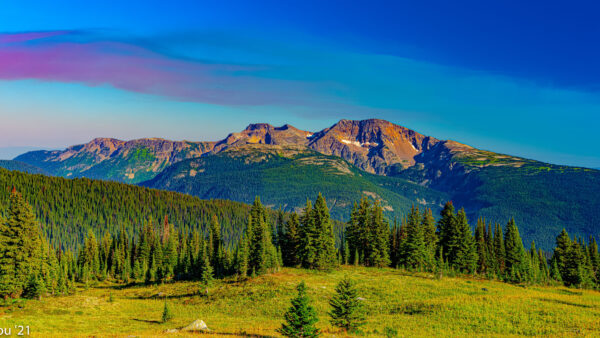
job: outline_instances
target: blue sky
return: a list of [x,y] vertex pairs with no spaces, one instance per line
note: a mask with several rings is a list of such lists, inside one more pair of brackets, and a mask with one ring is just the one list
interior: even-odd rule
[[0,8],[0,157],[8,157],[26,147],[60,148],[101,136],[128,139],[142,137],[197,140],[216,140],[253,122],[288,123],[307,130],[320,130],[341,119],[383,118],[438,138],[452,139],[481,148],[557,163],[600,167],[598,128],[600,124],[600,25],[596,16],[600,9],[593,1],[541,2],[424,1],[420,2],[378,1],[202,1],[132,1],[117,5],[103,2],[47,1],[1,2]]

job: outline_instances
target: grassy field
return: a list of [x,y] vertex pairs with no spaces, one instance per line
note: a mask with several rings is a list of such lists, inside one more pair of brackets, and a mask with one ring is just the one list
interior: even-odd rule
[[[328,300],[334,291],[335,284],[346,274],[356,281],[366,306],[367,322],[360,335],[368,336],[496,336],[503,335],[600,336],[600,292],[570,289],[561,287],[519,286],[484,280],[453,278],[434,279],[431,275],[405,273],[397,270],[346,267],[330,273],[320,273],[297,269],[284,269],[278,273],[242,282],[228,280],[215,282],[206,296],[196,283],[185,282],[152,286],[137,286],[125,288],[104,284],[65,297],[47,298],[40,301],[24,301],[0,309],[0,328],[12,328],[15,336],[14,325],[28,325],[32,336],[162,336],[167,329],[182,327],[197,319],[203,319],[216,336],[278,336],[275,330],[279,327],[290,300],[295,294],[295,286],[301,279],[306,282],[320,318],[319,325],[325,336],[345,336],[328,324]],[[175,318],[165,325],[160,322],[165,296],[172,306]],[[181,332],[169,336],[183,336]]]

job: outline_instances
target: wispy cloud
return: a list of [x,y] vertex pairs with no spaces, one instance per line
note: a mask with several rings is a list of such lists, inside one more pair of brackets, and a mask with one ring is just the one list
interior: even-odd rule
[[178,100],[229,105],[308,104],[319,95],[306,95],[311,89],[309,85],[300,81],[260,77],[260,73],[266,70],[265,66],[253,66],[212,62],[205,62],[169,56],[127,41],[112,40],[90,35],[84,40],[77,32],[59,31],[51,32],[32,32],[17,34],[0,34],[0,79],[8,80],[31,79],[46,81],[75,82],[93,86],[108,84],[120,89],[142,93],[166,96]]

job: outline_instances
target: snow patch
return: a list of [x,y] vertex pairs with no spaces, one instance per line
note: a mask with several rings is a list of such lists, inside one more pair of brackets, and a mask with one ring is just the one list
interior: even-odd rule
[[375,147],[379,145],[378,143],[374,142],[369,142],[361,143],[356,141],[352,141],[344,139],[340,139],[342,143],[354,145],[360,147]]

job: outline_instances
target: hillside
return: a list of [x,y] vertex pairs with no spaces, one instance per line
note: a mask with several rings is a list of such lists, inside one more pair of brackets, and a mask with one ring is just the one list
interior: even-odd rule
[[[407,273],[398,270],[354,267],[345,267],[330,273],[317,273],[305,270],[287,268],[275,274],[258,277],[244,282],[229,280],[215,282],[208,290],[209,297],[200,292],[198,282],[179,282],[160,285],[124,287],[105,283],[101,283],[87,290],[81,288],[75,295],[47,298],[37,301],[19,302],[3,310],[8,314],[2,320],[3,327],[28,324],[33,336],[53,337],[74,336],[80,337],[99,336],[129,337],[134,336],[163,336],[166,330],[183,327],[197,319],[203,320],[216,336],[280,336],[275,330],[280,327],[291,298],[295,296],[294,288],[301,280],[305,281],[319,319],[317,325],[326,337],[341,336],[340,332],[330,325],[327,313],[329,309],[328,301],[334,292],[335,284],[346,275],[356,281],[359,294],[363,301],[367,321],[360,336],[428,336],[553,336],[560,337],[600,335],[600,324],[597,319],[600,314],[600,294],[596,291],[567,289],[562,287],[524,286],[484,280],[445,277],[439,280],[428,274]],[[172,306],[174,319],[166,324],[159,323],[165,300]],[[168,336],[192,336],[181,331]]]
[[[179,191],[206,198],[219,198],[250,202],[254,195],[261,195],[270,206],[284,205],[291,210],[303,205],[305,198],[319,191],[326,193],[335,216],[344,219],[350,204],[364,192],[374,198],[384,199],[389,217],[399,215],[412,204],[432,207],[435,211],[444,199],[453,200],[457,206],[465,207],[472,225],[480,215],[489,221],[504,223],[513,216],[522,230],[524,242],[529,243],[533,240],[542,248],[551,249],[556,232],[564,227],[572,234],[585,237],[598,234],[600,222],[600,194],[600,170],[554,165],[480,149],[451,140],[439,140],[383,120],[370,119],[361,121],[341,120],[332,126],[317,132],[304,131],[289,125],[277,127],[262,123],[249,125],[244,131],[230,134],[219,142],[176,142],[157,139],[146,139],[127,141],[100,139],[61,151],[27,153],[16,158],[61,177],[87,177],[136,183],[158,188]],[[287,147],[295,149],[298,155],[288,157],[271,154],[265,161],[239,160],[244,157],[262,157],[273,150],[269,147]],[[307,164],[309,154],[318,160]],[[343,174],[346,166],[350,172]]]
[[123,227],[130,236],[137,234],[143,224],[152,219],[155,225],[161,223],[165,216],[179,229],[189,231],[206,227],[213,215],[217,215],[220,221],[225,242],[237,240],[246,225],[249,206],[241,203],[221,200],[204,201],[191,196],[173,192],[155,190],[121,183],[83,179],[68,179],[29,174],[0,168],[0,210],[6,210],[10,193],[13,187],[23,195],[33,207],[38,220],[52,243],[63,248],[78,248],[90,229],[98,235],[108,232],[114,235]]
[[86,144],[73,146],[61,151],[38,151],[28,152],[14,159],[42,168],[54,175],[69,178],[84,177],[96,179],[112,180],[129,183],[137,183],[151,178],[171,164],[187,158],[197,157],[204,153],[212,148],[212,143],[206,142],[170,141],[156,138],[125,141],[107,138],[97,138]]
[[437,214],[448,197],[444,194],[398,178],[389,178],[373,175],[360,170],[339,157],[323,155],[303,147],[267,145],[244,145],[213,155],[182,161],[170,167],[153,179],[140,184],[154,188],[172,190],[197,196],[204,199],[215,198],[224,198],[249,203],[258,195],[266,205],[275,208],[282,205],[287,211],[299,211],[305,206],[307,197],[317,195],[320,191],[326,199],[332,216],[337,219],[347,220],[353,203],[359,200],[363,194],[381,200],[384,209],[389,216],[403,216],[417,200],[421,207],[430,207]]
[[33,174],[38,174],[49,175],[49,173],[42,169],[23,162],[11,160],[0,160],[0,167],[9,170],[14,170],[28,173]]

